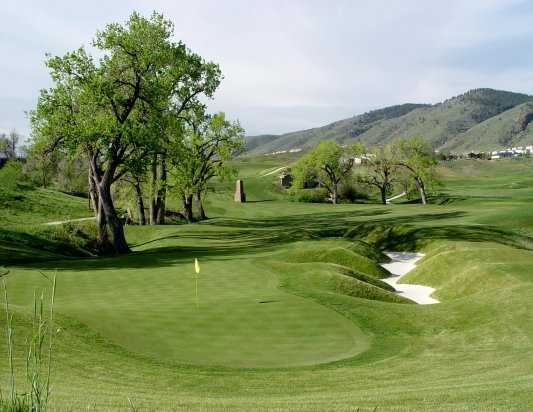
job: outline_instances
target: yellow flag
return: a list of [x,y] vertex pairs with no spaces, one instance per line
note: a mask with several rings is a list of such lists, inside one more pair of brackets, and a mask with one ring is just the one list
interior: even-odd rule
[[200,266],[197,258],[195,258],[195,268],[196,274],[199,274],[200,272]]

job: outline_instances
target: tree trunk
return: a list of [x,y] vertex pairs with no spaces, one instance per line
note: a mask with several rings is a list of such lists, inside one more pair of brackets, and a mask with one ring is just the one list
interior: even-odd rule
[[98,247],[101,251],[107,250],[109,245],[109,239],[107,229],[107,222],[102,201],[98,198],[98,206],[96,212],[97,239],[97,243]]
[[193,197],[192,195],[188,195],[183,197],[184,212],[184,216],[188,222],[192,222],[194,220],[193,213]]
[[136,178],[134,185],[136,196],[137,212],[140,226],[141,225],[146,225],[146,219],[144,207],[144,203],[142,193],[141,183],[138,178],[137,180]]
[[122,254],[132,252],[128,246],[126,241],[122,222],[118,216],[113,204],[110,185],[105,179],[98,185],[98,192],[100,201],[105,217],[107,223],[111,230],[113,246],[117,253]]
[[166,190],[167,178],[166,155],[162,154],[159,155],[155,154],[152,160],[151,178],[150,209],[150,225],[164,224],[165,220],[166,204]]
[[109,239],[108,237],[106,220],[102,202],[101,201],[98,192],[97,186],[94,178],[91,173],[91,171],[89,168],[89,175],[88,179],[89,183],[89,195],[92,209],[95,214],[96,219],[97,237],[97,246],[99,250],[103,251],[107,249],[109,244]]
[[337,204],[338,194],[338,190],[337,185],[334,185],[334,186],[331,193],[331,198],[332,204],[336,205]]
[[160,154],[159,171],[159,181],[157,197],[157,203],[158,207],[157,214],[157,224],[165,224],[166,200],[166,191],[167,177],[166,158],[166,154]]
[[207,218],[203,205],[202,200],[201,193],[200,191],[196,193],[196,197],[198,210],[199,218],[201,220],[206,220]]
[[96,186],[93,178],[91,172],[90,168],[89,170],[88,176],[89,196],[89,201],[91,210],[96,214],[98,209],[98,195]]
[[417,184],[421,197],[422,204],[425,205],[427,204],[427,197],[424,183],[421,179],[417,178],[416,183],[417,181]]
[[157,186],[158,182],[157,175],[157,155],[154,155],[154,157],[152,160],[151,177],[150,200],[150,224],[153,225],[157,224],[158,211],[157,196]]
[[387,188],[385,187],[380,187],[381,197],[382,202],[385,206],[387,203]]

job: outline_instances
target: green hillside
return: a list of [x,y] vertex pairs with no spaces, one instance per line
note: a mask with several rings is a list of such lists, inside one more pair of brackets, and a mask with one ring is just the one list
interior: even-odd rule
[[249,152],[259,154],[272,152],[282,150],[288,150],[296,148],[306,149],[314,146],[321,141],[326,139],[335,140],[341,143],[352,141],[378,124],[386,120],[400,117],[418,108],[424,107],[427,105],[415,104],[404,104],[376,110],[360,115],[338,121],[322,127],[284,134],[279,136],[271,135],[256,136],[247,138],[247,148]]
[[[531,100],[531,95],[488,89],[476,89],[434,105],[421,105],[407,104],[378,110],[348,119],[342,120],[323,127],[285,134],[274,139],[271,135],[263,138],[259,137],[251,139],[250,153],[267,153],[294,148],[306,149],[315,145],[322,140],[335,140],[341,143],[360,141],[368,145],[382,144],[401,137],[421,136],[428,140],[434,148],[456,150],[485,148],[490,147],[505,147],[510,140],[509,133],[516,139],[527,140],[508,131],[508,127],[500,126],[496,116],[503,115],[508,111]],[[489,142],[485,142],[483,129],[467,133],[476,126],[494,119],[488,126],[490,133]]]
[[533,128],[530,124],[531,118],[533,111],[533,102],[526,102],[491,118],[474,126],[466,132],[458,135],[446,143],[444,147],[459,151],[476,150],[492,150],[504,147],[533,144]]

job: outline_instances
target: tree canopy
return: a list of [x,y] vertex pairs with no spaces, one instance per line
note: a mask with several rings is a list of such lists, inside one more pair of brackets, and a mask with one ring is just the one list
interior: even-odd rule
[[171,117],[178,118],[189,108],[201,104],[200,96],[211,97],[221,81],[221,72],[216,64],[207,62],[186,48],[182,42],[172,42],[173,25],[160,14],[154,12],[148,19],[134,12],[125,24],[111,24],[96,34],[92,45],[102,53],[101,58],[93,59],[82,47],[61,57],[48,57],[46,62],[53,81],[53,87],[41,91],[36,109],[31,114],[34,141],[44,140],[46,149],[80,153],[87,157],[90,169],[91,192],[99,226],[99,241],[106,242],[106,224],[111,228],[114,249],[120,254],[129,251],[124,235],[122,223],[116,212],[111,193],[111,186],[129,171],[138,169],[148,155],[165,151],[166,129]]
[[304,187],[306,181],[316,180],[322,186],[326,189],[333,204],[338,203],[339,186],[344,178],[348,176],[354,164],[352,149],[345,150],[339,144],[334,141],[323,141],[310,151],[303,156],[296,164],[294,168],[294,182],[297,187]]

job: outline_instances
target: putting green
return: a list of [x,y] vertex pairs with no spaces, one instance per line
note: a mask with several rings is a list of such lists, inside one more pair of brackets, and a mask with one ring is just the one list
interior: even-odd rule
[[[112,342],[130,351],[160,360],[189,364],[244,368],[285,367],[317,364],[348,358],[368,349],[370,340],[355,324],[336,312],[310,300],[288,294],[278,288],[279,282],[277,276],[254,261],[245,259],[203,261],[198,283],[198,306],[195,295],[195,278],[192,260],[163,266],[152,267],[153,256],[145,255],[126,259],[124,268],[117,267],[117,260],[104,260],[97,262],[79,261],[67,270],[58,272],[57,310],[62,314],[73,317]],[[10,278],[9,287],[15,304],[30,303],[35,285],[44,281],[36,272],[17,269]],[[106,268],[106,262],[114,266]]]

